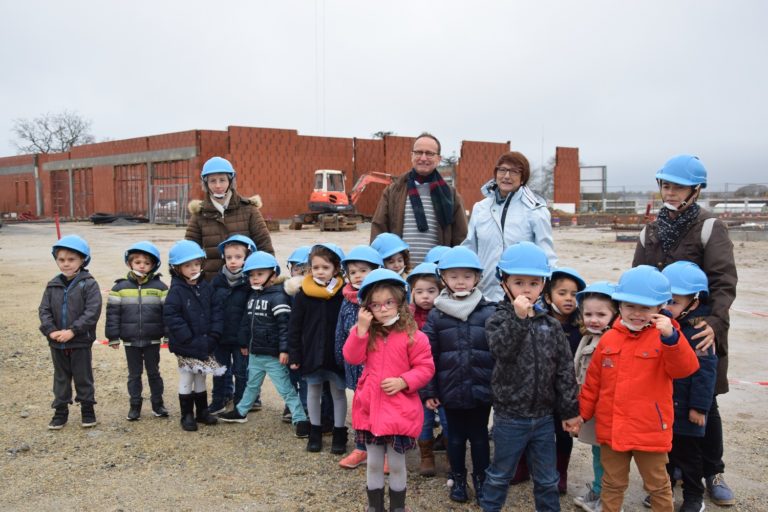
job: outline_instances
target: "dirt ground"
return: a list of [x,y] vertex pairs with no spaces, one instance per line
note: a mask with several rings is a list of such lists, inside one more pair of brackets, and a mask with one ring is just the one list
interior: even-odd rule
[[[343,470],[336,465],[340,457],[329,454],[330,438],[326,438],[323,454],[307,454],[304,441],[294,438],[290,428],[278,419],[283,406],[271,385],[264,383],[264,409],[250,415],[247,424],[203,427],[196,433],[183,432],[179,426],[175,357],[163,350],[161,366],[171,418],[161,420],[145,413],[139,422],[127,422],[126,365],[122,347],[118,352],[98,344],[93,347],[98,424],[93,430],[79,427],[79,409],[72,407],[69,424],[61,431],[49,431],[52,371],[48,348],[39,332],[37,309],[44,285],[57,271],[49,250],[56,237],[54,224],[6,224],[0,231],[0,418],[1,473],[0,508],[7,510],[182,510],[319,511],[364,509],[365,469]],[[768,359],[764,354],[764,336],[768,326],[768,296],[762,288],[768,280],[768,242],[738,242],[736,248],[740,290],[732,311],[730,377],[739,381],[720,400],[726,439],[725,457],[727,479],[739,499],[733,510],[748,511],[768,510],[768,387],[752,383],[768,380]],[[90,242],[94,258],[90,268],[106,295],[114,279],[124,274],[123,251],[133,242],[148,238],[159,246],[165,259],[172,243],[183,236],[183,228],[146,225],[96,226],[86,223],[63,224],[63,234],[79,233]],[[561,264],[575,267],[589,280],[616,279],[630,265],[634,244],[616,243],[613,232],[579,228],[559,228],[554,235]],[[414,511],[479,510],[475,505],[456,505],[448,500],[444,476],[427,479],[419,476],[417,454],[409,453],[408,504]],[[368,225],[361,225],[357,232],[323,233],[309,227],[299,232],[283,230],[272,234],[278,257],[282,263],[295,246],[329,240],[347,249],[368,239]],[[588,446],[576,441],[570,469],[568,495],[562,498],[563,510],[574,510],[571,498],[583,492],[592,472]],[[511,488],[506,510],[533,510],[531,483]],[[642,485],[633,469],[633,480],[624,510],[641,510]],[[439,468],[446,469],[445,457],[438,455]],[[97,330],[103,339],[103,315]]]

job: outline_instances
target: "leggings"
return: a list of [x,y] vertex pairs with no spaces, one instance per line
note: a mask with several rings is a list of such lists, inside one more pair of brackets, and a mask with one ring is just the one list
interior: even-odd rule
[[[346,393],[344,388],[339,388],[331,381],[330,388],[333,402],[334,422],[334,427],[340,428],[345,426],[347,407]],[[312,425],[321,425],[321,399],[323,384],[308,384],[307,389],[307,403],[310,421]]]
[[179,394],[182,395],[192,394],[193,392],[198,393],[206,391],[206,374],[195,374],[185,371],[179,370]]
[[405,454],[398,453],[392,449],[391,445],[382,445],[366,444],[367,456],[367,487],[369,490],[384,489],[384,458],[386,453],[388,460],[390,472],[389,475],[389,483],[390,491],[395,491],[397,492],[405,490],[407,480],[406,461]]

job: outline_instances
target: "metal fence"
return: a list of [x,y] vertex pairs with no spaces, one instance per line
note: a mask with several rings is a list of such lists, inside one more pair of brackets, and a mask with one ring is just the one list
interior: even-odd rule
[[150,214],[150,222],[158,224],[186,225],[188,217],[188,211],[187,206],[188,202],[189,188],[187,184],[152,185],[152,206]]

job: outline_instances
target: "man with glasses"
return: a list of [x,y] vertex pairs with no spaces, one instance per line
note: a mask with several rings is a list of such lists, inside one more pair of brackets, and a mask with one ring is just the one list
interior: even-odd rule
[[429,133],[423,133],[415,140],[411,154],[412,169],[398,178],[385,189],[373,217],[371,229],[371,240],[381,233],[387,232],[397,234],[409,245],[411,265],[420,264],[429,249],[437,245],[443,245],[452,247],[461,243],[467,235],[467,218],[461,197],[454,188],[446,183],[437,170],[441,159],[440,152],[441,148],[438,139]]

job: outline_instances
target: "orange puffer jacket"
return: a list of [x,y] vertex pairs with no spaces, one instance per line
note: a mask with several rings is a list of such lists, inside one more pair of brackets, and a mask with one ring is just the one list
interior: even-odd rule
[[666,345],[661,341],[659,331],[652,326],[638,332],[629,331],[618,318],[612,328],[603,335],[591,361],[579,398],[581,416],[585,421],[595,417],[597,441],[601,444],[606,444],[616,451],[670,452],[672,445],[674,413],[673,404],[673,380],[689,376],[699,368],[697,357],[679,329],[679,324],[672,322],[679,336],[677,343],[673,345]]

